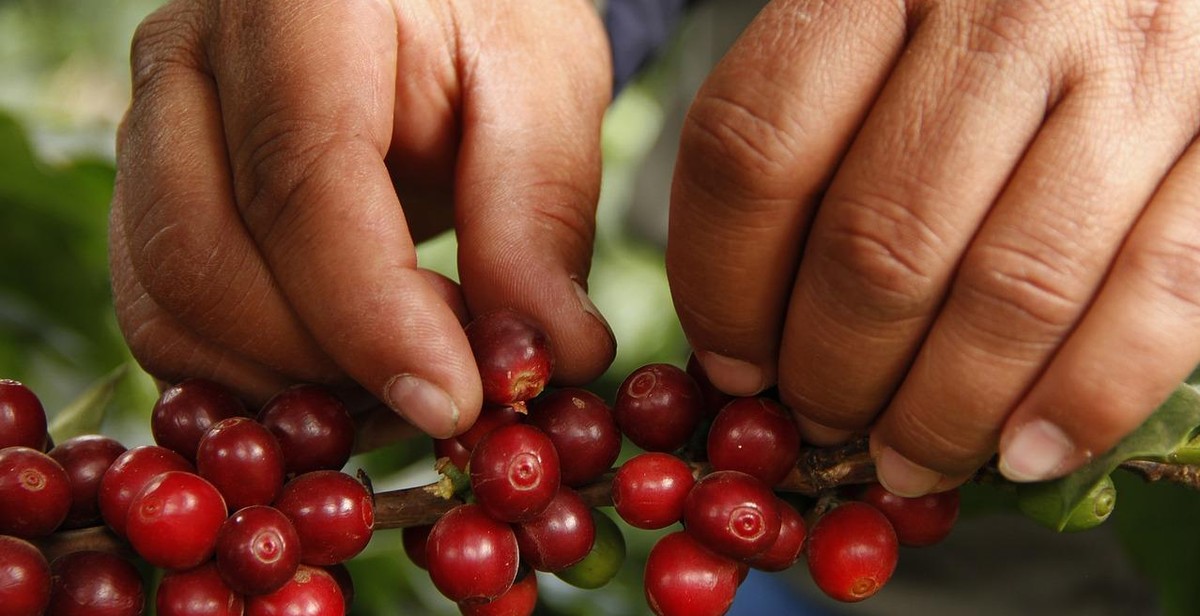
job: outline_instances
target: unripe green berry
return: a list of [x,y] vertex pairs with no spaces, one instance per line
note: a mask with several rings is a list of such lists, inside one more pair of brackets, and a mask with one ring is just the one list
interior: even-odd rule
[[1057,482],[1022,484],[1018,485],[1018,507],[1025,515],[1050,528],[1062,532],[1074,532],[1091,529],[1103,523],[1111,514],[1115,508],[1116,498],[1116,489],[1111,477],[1107,476],[1092,487],[1086,496],[1068,512],[1064,512],[1065,505]]

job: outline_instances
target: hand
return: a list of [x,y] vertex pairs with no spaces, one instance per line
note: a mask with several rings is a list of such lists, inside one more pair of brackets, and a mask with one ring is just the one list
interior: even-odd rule
[[826,445],[868,428],[880,480],[896,493],[913,496],[958,485],[998,450],[1001,471],[1015,481],[1041,480],[1064,474],[1106,450],[1143,420],[1200,361],[1200,112],[1200,4],[1181,0],[1070,2],[1007,0],[822,2],[818,0],[775,0],[762,12],[707,80],[688,114],[673,186],[667,267],[679,317],[711,380],[725,391],[747,396],[777,381],[783,401],[796,411],[808,441]]
[[[176,0],[143,22],[132,49],[133,100],[119,136],[118,174],[111,218],[111,263],[118,319],[136,359],[162,380],[198,375],[222,381],[258,403],[291,381],[360,386],[432,436],[443,437],[470,427],[481,404],[481,385],[459,318],[507,305],[539,319],[555,343],[556,377],[565,384],[592,380],[609,364],[615,348],[610,331],[585,294],[600,173],[599,127],[613,87],[606,38],[593,7],[584,0],[412,1]],[[453,225],[458,235],[461,286],[418,268],[414,244]]]

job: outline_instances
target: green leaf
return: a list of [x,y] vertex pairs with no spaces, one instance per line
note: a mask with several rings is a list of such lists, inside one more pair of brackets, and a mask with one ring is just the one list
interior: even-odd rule
[[114,394],[116,388],[128,371],[128,364],[122,364],[87,388],[82,394],[55,415],[48,429],[56,444],[75,436],[98,433],[105,416],[107,407]]
[[1104,481],[1123,461],[1135,459],[1169,462],[1178,462],[1190,458],[1193,452],[1189,446],[1195,437],[1200,421],[1200,390],[1191,385],[1181,384],[1163,404],[1136,430],[1127,436],[1109,452],[1092,460],[1088,465],[1065,477],[1044,484],[1040,489],[1054,494],[1057,498],[1050,498],[1045,502],[1042,521],[1061,531],[1065,528],[1072,514],[1098,484]]

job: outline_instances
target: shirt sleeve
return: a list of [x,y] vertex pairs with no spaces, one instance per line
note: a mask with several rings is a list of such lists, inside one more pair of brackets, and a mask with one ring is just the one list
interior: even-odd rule
[[604,10],[604,21],[612,49],[614,78],[614,93],[620,92],[638,72],[670,39],[682,16],[694,0],[608,0]]

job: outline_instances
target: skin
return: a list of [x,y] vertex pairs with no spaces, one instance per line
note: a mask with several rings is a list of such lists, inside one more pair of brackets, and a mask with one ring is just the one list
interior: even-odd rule
[[[913,496],[954,486],[999,451],[1001,471],[1016,481],[1043,479],[1069,472],[1137,426],[1200,359],[1200,154],[1193,148],[1200,120],[1200,5],[1189,0],[864,0],[856,2],[777,0],[768,4],[708,78],[687,116],[673,185],[667,271],[681,324],[713,383],[729,393],[748,396],[776,383],[810,443],[829,444],[869,431],[881,482],[897,494]],[[313,380],[361,389],[436,437],[463,431],[479,409],[480,388],[460,319],[506,304],[534,315],[551,333],[561,383],[586,383],[612,359],[614,340],[578,284],[586,280],[599,182],[599,126],[612,84],[604,33],[589,3],[580,1],[179,1],[146,20],[134,41],[134,100],[120,136],[111,254],[118,315],[135,357],[160,379],[208,375],[260,400],[290,381]],[[461,287],[417,268],[413,244],[452,225],[459,235]]]

